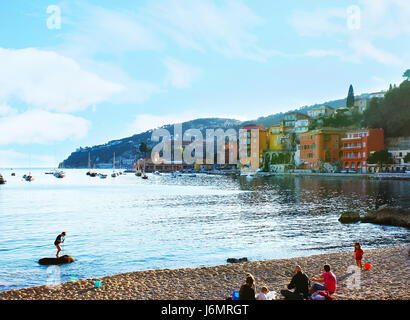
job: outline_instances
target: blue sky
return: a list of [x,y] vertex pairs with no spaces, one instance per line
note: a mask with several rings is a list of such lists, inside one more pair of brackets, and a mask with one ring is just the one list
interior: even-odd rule
[[410,2],[406,0],[299,1],[241,0],[65,1],[61,2],[17,0],[0,2],[0,167],[54,166],[78,147],[96,145],[144,131],[164,124],[181,122],[201,117],[228,117],[247,120],[347,96],[348,85],[353,84],[356,94],[387,89],[390,83],[401,83],[403,71],[409,68],[410,42]]

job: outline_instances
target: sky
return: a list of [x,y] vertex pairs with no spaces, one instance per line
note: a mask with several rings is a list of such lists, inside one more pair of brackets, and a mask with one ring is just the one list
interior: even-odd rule
[[0,167],[54,167],[77,148],[102,144],[164,125],[207,117],[225,117],[248,120],[313,104],[346,97],[349,85],[353,85],[356,94],[386,90],[391,83],[400,84],[405,70],[410,68],[410,1],[404,0],[293,1],[249,0],[163,0],[73,1],[15,0],[0,2]]

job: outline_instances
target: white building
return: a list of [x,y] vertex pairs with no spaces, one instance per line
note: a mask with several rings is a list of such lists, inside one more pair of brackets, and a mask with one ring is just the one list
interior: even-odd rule
[[322,106],[312,109],[307,112],[308,116],[314,118],[322,116],[330,116],[334,114],[335,110],[335,109],[331,107],[326,105],[322,105]]
[[309,130],[309,126],[310,122],[308,119],[300,119],[302,120],[298,120],[295,122],[295,126],[294,129],[296,134],[299,134],[307,132]]

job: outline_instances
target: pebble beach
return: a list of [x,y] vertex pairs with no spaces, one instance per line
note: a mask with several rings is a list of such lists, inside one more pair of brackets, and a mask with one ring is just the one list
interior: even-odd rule
[[[360,271],[360,288],[354,288],[348,285],[351,274],[347,271],[350,266],[355,264],[354,252],[337,252],[296,258],[246,262],[235,264],[229,264],[210,267],[137,271],[93,279],[86,279],[59,284],[54,287],[43,286],[0,292],[0,300],[223,300],[230,296],[233,290],[238,290],[247,272],[254,275],[255,279],[256,293],[263,286],[267,286],[269,290],[278,292],[277,299],[281,299],[279,292],[290,282],[295,265],[301,265],[306,274],[310,277],[319,275],[325,263],[330,264],[333,272],[339,281],[334,297],[338,300],[410,300],[410,266],[409,245],[402,245],[368,250],[364,249],[363,263],[369,263],[372,269]],[[95,280],[100,280],[102,286],[95,288]]]

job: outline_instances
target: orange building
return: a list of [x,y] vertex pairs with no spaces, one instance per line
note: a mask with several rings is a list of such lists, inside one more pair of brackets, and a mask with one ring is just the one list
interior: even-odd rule
[[240,159],[242,166],[247,165],[256,170],[263,166],[263,159],[264,151],[267,147],[268,135],[266,128],[263,126],[250,124],[245,126],[241,128],[239,139]]
[[353,171],[364,173],[368,172],[367,163],[367,159],[371,152],[382,150],[384,149],[384,129],[365,129],[361,130],[348,131],[342,141],[341,149],[343,154],[343,169]]
[[302,166],[307,169],[318,169],[321,162],[326,163],[333,163],[341,159],[340,143],[345,131],[341,129],[333,128],[324,128],[304,133],[300,135],[300,160],[303,164]]

